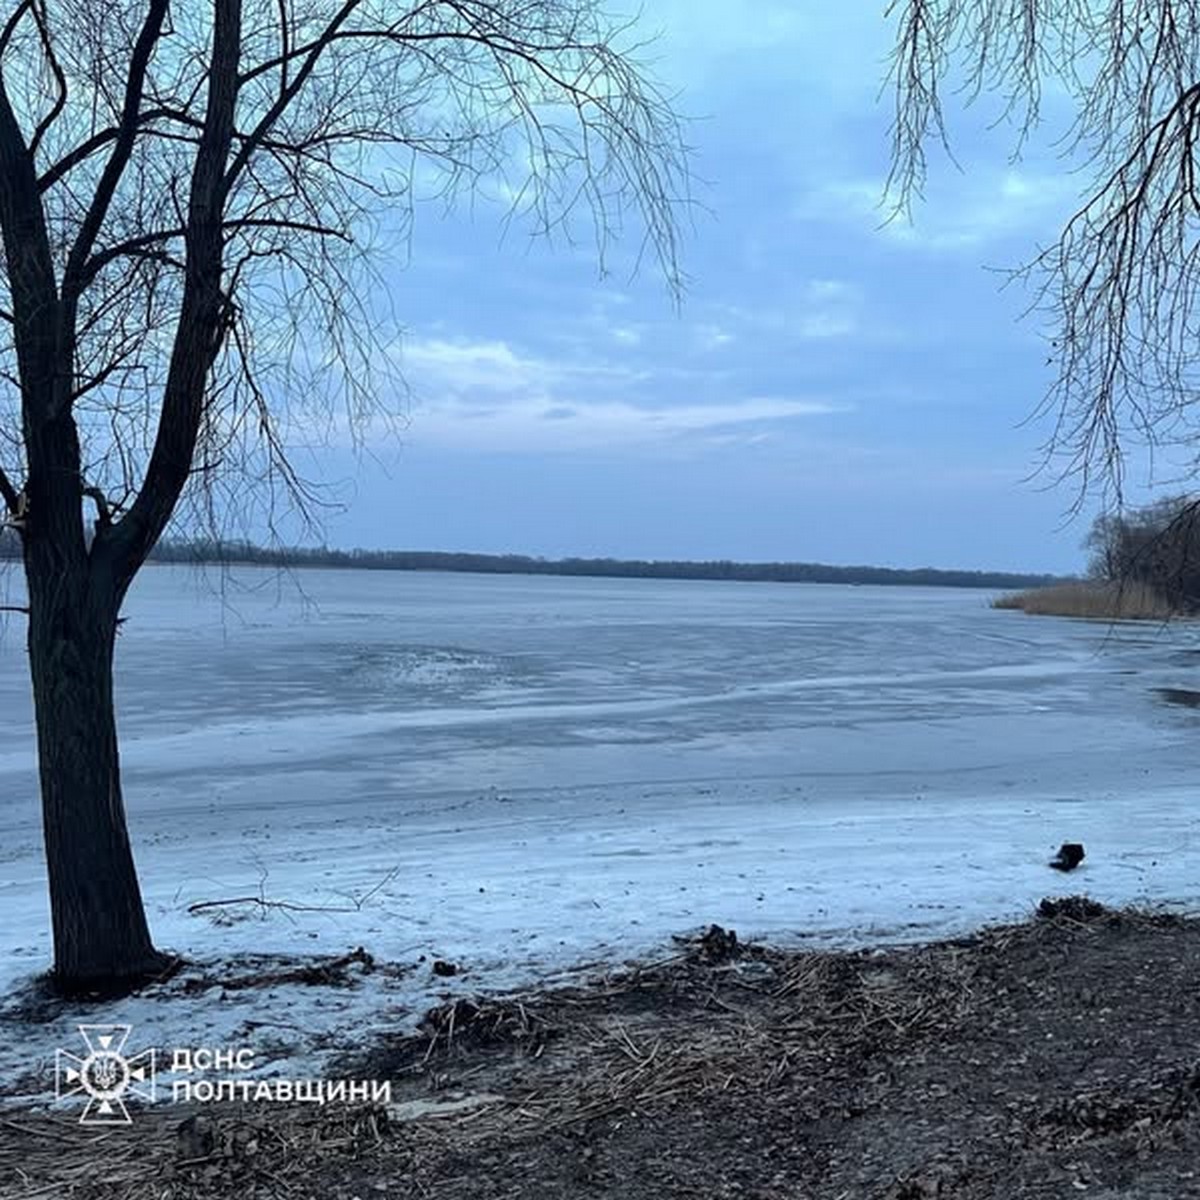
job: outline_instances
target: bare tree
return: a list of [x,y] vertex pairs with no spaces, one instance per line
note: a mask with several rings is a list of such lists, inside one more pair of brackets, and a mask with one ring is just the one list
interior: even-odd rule
[[1177,613],[1195,613],[1200,605],[1200,501],[1189,495],[1166,496],[1150,504],[1120,513],[1103,513],[1096,517],[1084,545],[1091,552],[1090,573],[1093,578],[1119,585],[1142,583],[1154,589]]
[[248,477],[305,504],[307,488],[287,456],[290,431],[321,422],[365,436],[380,412],[393,355],[369,294],[374,243],[382,221],[401,225],[410,213],[414,178],[436,176],[448,196],[495,179],[512,201],[509,219],[530,221],[542,233],[571,237],[578,217],[594,233],[601,257],[626,213],[638,217],[642,244],[677,288],[676,211],[686,184],[685,152],[671,104],[639,65],[629,29],[606,18],[598,0],[216,0],[185,4],[159,0],[10,0],[0,24],[0,379],[0,509],[21,537],[28,592],[28,651],[33,683],[57,978],[62,987],[126,986],[163,968],[147,928],[122,808],[111,669],[119,610],[130,583],[183,499],[219,505],[225,480]]
[[1121,504],[1125,448],[1132,436],[1147,445],[1190,445],[1196,436],[1194,409],[1200,361],[1200,189],[1197,185],[1197,151],[1200,146],[1200,0],[894,0],[888,12],[899,21],[891,74],[897,92],[891,189],[903,208],[925,183],[927,142],[948,139],[943,96],[949,86],[970,98],[989,91],[1002,97],[1021,144],[1042,116],[1044,94],[1067,102],[1075,118],[1061,145],[1064,171],[1078,167],[1089,181],[1086,200],[1065,225],[1057,241],[1025,267],[1050,324],[1051,357],[1058,373],[1041,411],[1055,418],[1048,450],[1079,483],[1079,502],[1095,484],[1110,502]]

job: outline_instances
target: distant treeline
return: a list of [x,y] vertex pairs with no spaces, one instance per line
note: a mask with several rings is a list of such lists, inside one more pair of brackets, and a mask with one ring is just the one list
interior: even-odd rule
[[[163,563],[232,563],[295,568],[305,567],[603,577],[962,587],[1006,589],[1036,587],[1055,582],[1058,577],[1047,575],[920,568],[907,569],[780,562],[746,563],[730,561],[659,561],[582,558],[550,559],[527,556],[425,551],[346,551],[321,547],[264,548],[244,541],[162,540],[151,554],[152,561]],[[6,532],[8,537],[0,536],[0,557],[18,557],[19,549],[16,536]]]

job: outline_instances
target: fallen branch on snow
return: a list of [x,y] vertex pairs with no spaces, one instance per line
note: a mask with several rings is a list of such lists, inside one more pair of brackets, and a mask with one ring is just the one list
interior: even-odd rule
[[271,909],[293,912],[353,913],[362,911],[365,905],[385,887],[398,874],[400,867],[396,866],[361,897],[348,896],[350,905],[308,905],[279,900],[267,900],[263,894],[195,902],[186,908],[189,914],[220,908],[249,904],[258,905],[264,912]]

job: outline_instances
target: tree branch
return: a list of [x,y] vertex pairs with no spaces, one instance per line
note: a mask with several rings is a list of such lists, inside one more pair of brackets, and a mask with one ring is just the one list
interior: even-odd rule
[[5,471],[0,466],[0,496],[10,512],[15,515],[19,509],[19,495]]
[[50,111],[39,123],[30,141],[29,154],[34,157],[43,137],[65,109],[68,97],[68,88],[66,78],[54,49],[43,4],[34,3],[33,12],[46,60],[54,77],[57,93]]
[[[22,408],[27,430],[53,405],[53,334],[46,328],[57,307],[57,288],[47,225],[38,190],[34,166],[0,71],[0,237],[3,243],[12,311],[9,315],[21,382]],[[23,3],[0,35],[0,54],[11,35],[18,15],[29,7]]]
[[4,54],[18,25],[28,11],[32,8],[33,0],[22,0],[0,31],[0,57]]
[[308,52],[293,78],[281,88],[279,96],[244,140],[227,171],[224,180],[224,189],[227,194],[252,156],[297,95],[316,66],[322,53],[338,36],[339,29],[360,5],[363,0],[345,0],[344,4],[319,37],[307,48]]
[[101,489],[95,486],[84,486],[82,490],[82,495],[93,500],[97,510],[97,519],[96,523],[97,529],[106,528],[112,524],[112,512],[106,497]]
[[[120,127],[110,127],[96,133],[70,151],[40,176],[38,181],[39,191],[44,192],[58,182],[72,170],[105,146],[117,139],[121,133]],[[169,118],[182,124],[199,126],[201,122],[190,119],[186,114],[165,106],[159,106],[139,113],[136,122],[139,128],[164,118]]]
[[148,12],[134,47],[125,89],[123,108],[113,151],[104,169],[69,256],[64,272],[62,289],[64,299],[72,303],[81,288],[82,273],[105,218],[121,177],[132,154],[139,122],[139,116],[150,59],[161,33],[168,6],[168,0],[150,0]]
[[140,490],[125,516],[107,532],[103,548],[115,538],[115,568],[119,587],[130,580],[164,529],[190,474],[202,418],[209,373],[221,347],[227,318],[221,284],[223,249],[222,211],[227,192],[223,182],[233,138],[241,44],[241,0],[214,0],[214,25],[208,73],[208,94],[204,122],[192,172],[186,234],[186,269],[183,292],[154,445]]
[[[125,255],[134,254],[148,246],[185,237],[188,231],[181,227],[144,234],[107,247],[93,255],[84,269],[83,281],[87,282],[94,278],[103,268],[116,259]],[[296,221],[279,218],[234,218],[220,222],[222,231],[249,228],[272,228],[336,238],[350,244],[354,238],[346,231],[310,222]]]

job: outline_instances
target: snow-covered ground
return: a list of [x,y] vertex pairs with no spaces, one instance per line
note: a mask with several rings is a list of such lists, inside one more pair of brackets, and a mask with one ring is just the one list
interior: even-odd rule
[[[132,1023],[138,1047],[253,1047],[260,1065],[291,1076],[318,1073],[327,1054],[412,1025],[445,994],[522,987],[586,965],[671,953],[670,936],[715,921],[750,937],[821,945],[925,939],[1024,914],[1046,893],[1081,889],[1106,902],[1200,903],[1200,814],[1195,747],[1200,711],[1168,703],[1157,689],[1196,686],[1200,631],[1192,627],[1104,626],[990,610],[984,592],[348,572],[202,574],[153,567],[136,584],[119,650],[120,713],[129,818],[155,938],[197,964],[158,993],[31,1022],[14,1012],[26,981],[50,963],[23,629],[11,623],[0,646],[0,1089],[53,1087],[53,1049],[71,1046],[78,1021]],[[248,974],[230,955],[342,955],[359,946],[402,971],[352,971],[352,986],[206,987],[196,982]],[[1069,880],[1044,865],[1061,840],[1084,841],[1088,860]],[[454,979],[432,974],[435,957],[460,965]],[[191,905],[241,897],[271,901],[201,908]]]

